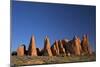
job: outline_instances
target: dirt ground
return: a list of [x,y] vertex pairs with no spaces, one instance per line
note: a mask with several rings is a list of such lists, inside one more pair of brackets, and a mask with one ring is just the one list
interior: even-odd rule
[[33,56],[35,57],[27,56],[20,57],[16,56],[11,56],[11,66],[18,66],[31,65],[35,65],[48,64],[54,64],[67,63],[79,62],[83,62],[96,61],[96,56],[94,55],[90,56],[66,56],[62,57],[52,56],[53,57],[45,56]]

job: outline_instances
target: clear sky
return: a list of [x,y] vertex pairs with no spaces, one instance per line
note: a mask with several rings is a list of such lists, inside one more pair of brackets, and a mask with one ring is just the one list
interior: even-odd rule
[[32,2],[28,2],[14,1],[12,2],[11,17],[11,39],[11,50],[16,50],[17,47],[22,43],[24,43],[28,49],[29,42],[32,35],[36,36],[35,37],[36,45],[36,47],[43,48],[44,44],[44,39],[46,35],[49,37],[51,45],[53,44],[55,40],[63,39],[65,38],[70,40],[73,39],[74,35],[75,35],[79,36],[82,40],[82,35],[85,34],[87,34],[89,38],[90,43],[95,51],[96,47],[96,28],[95,30],[96,22],[96,7],[94,6],[84,6],[76,5],[58,4],[40,3]]

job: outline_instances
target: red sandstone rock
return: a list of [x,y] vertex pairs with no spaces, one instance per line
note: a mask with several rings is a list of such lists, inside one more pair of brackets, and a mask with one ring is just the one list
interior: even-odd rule
[[81,55],[81,49],[82,51],[81,46],[81,42],[79,37],[75,37],[73,41],[74,45],[73,43],[74,47],[73,48],[75,55]]
[[69,49],[71,47],[71,44],[69,48],[69,45],[68,42],[70,41],[68,39],[64,39],[62,40],[61,40],[64,48],[65,50],[66,55],[68,55],[69,57],[70,53]]
[[37,52],[35,44],[35,40],[34,36],[32,36],[30,42],[28,50],[28,54],[31,56],[37,56]]
[[87,54],[92,54],[92,50],[90,46],[89,41],[87,35],[84,35],[81,43],[82,49],[82,51],[86,53]]
[[16,55],[17,54],[19,56],[29,55],[32,56],[56,56],[61,55],[61,54],[70,56],[73,55],[83,55],[83,53],[91,55],[92,53],[92,49],[91,49],[87,35],[84,35],[82,41],[82,43],[80,39],[80,38],[75,36],[72,41],[71,39],[70,41],[66,39],[57,41],[57,39],[54,43],[50,48],[50,42],[48,37],[46,36],[44,43],[44,48],[40,50],[41,49],[37,48],[36,49],[34,36],[32,36],[30,42],[28,50],[27,51],[25,45],[22,45],[18,47]]
[[51,47],[51,49],[53,56],[55,56],[59,55],[59,51],[58,42],[57,39]]
[[54,43],[51,47],[51,49],[53,56],[56,56],[57,54],[56,50],[57,51]]
[[59,40],[58,43],[59,49],[59,53],[65,55],[66,55],[65,50],[64,48],[61,40]]
[[59,50],[58,41],[56,39],[55,44],[56,50],[56,54],[59,55]]
[[25,49],[23,45],[22,45],[18,47],[17,50],[17,56],[24,56],[24,54],[25,50],[24,52]]
[[51,56],[52,56],[52,52],[51,51],[49,38],[46,36],[44,43],[44,53],[47,53],[44,55]]

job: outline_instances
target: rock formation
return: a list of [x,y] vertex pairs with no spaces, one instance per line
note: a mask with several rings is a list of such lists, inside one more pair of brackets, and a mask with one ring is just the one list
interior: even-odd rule
[[25,45],[22,45],[18,47],[17,50],[17,56],[24,56],[25,54]]
[[46,36],[44,43],[44,55],[48,56],[52,56],[52,52],[51,51],[49,38]]
[[58,41],[59,53],[65,56],[66,55],[65,50],[64,48],[61,40]]
[[59,55],[59,50],[58,41],[56,39],[55,44],[56,50],[56,54]]
[[46,36],[45,40],[44,41],[44,48],[40,49],[41,48],[36,48],[35,43],[34,35],[33,37],[32,35],[29,45],[28,50],[26,50],[26,48],[24,44],[22,44],[22,45],[18,47],[17,51],[12,52],[13,57],[15,55],[22,56],[26,55],[33,56],[66,56],[79,55],[77,56],[84,55],[91,55],[93,52],[89,43],[89,41],[87,35],[84,35],[82,39],[82,42],[79,37],[75,36],[72,40],[62,39],[64,40],[55,40],[55,41],[52,46],[50,46],[50,42],[48,37]]
[[34,36],[32,36],[30,42],[28,50],[28,54],[31,56],[37,56],[37,52],[35,44],[35,40]]
[[69,56],[74,54],[73,45],[73,40],[68,41],[70,40],[62,40],[62,43],[65,50],[66,55]]
[[40,48],[36,48],[37,51],[37,55],[40,56],[41,56],[41,52]]
[[91,48],[89,42],[87,35],[84,35],[81,43],[82,48],[82,52],[86,54],[92,54]]
[[62,42],[63,46],[65,50],[66,55],[68,56],[71,52],[70,49],[71,51],[71,45],[69,40],[65,39],[63,39]]
[[81,46],[81,42],[79,37],[75,36],[73,39],[73,47],[74,45],[73,50],[75,55],[81,55],[81,49],[82,51]]
[[63,46],[64,47],[65,47],[69,41],[68,39],[63,39],[62,41],[61,39]]
[[81,55],[81,42],[79,38],[75,36],[72,41],[71,39],[70,41],[68,40],[62,40],[63,47],[65,48],[66,55],[69,55],[67,56],[72,55]]
[[51,49],[53,56],[55,56],[59,55],[59,51],[58,42],[57,39],[51,47]]
[[57,50],[55,46],[55,44],[51,46],[51,50],[54,57],[55,56],[57,55]]

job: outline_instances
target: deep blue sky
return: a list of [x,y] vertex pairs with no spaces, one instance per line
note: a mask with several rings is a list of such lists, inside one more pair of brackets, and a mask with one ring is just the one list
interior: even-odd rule
[[43,48],[44,44],[44,39],[47,34],[50,39],[50,40],[51,46],[55,40],[63,39],[65,38],[71,40],[74,36],[75,35],[79,36],[81,39],[83,34],[87,34],[89,38],[90,44],[92,45],[93,49],[95,49],[96,41],[96,32],[95,28],[96,24],[96,16],[95,12],[96,7],[94,6],[84,6],[74,5],[56,4],[39,3],[31,2],[27,2],[13,1],[12,4],[11,17],[12,23],[11,21],[12,28],[10,29],[12,29],[11,33],[12,31],[11,37],[12,35],[12,46],[11,50],[16,50],[19,44],[24,43],[28,49],[29,42],[32,35],[36,36],[35,37],[36,43],[36,47]]

